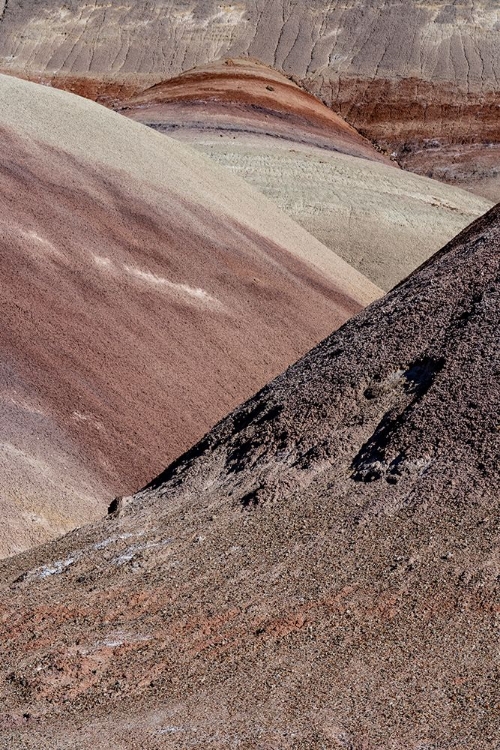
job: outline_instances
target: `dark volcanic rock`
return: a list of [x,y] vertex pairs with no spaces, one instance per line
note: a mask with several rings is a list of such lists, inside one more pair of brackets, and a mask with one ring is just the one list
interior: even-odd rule
[[353,490],[378,498],[382,506],[399,495],[406,498],[410,483],[413,497],[422,483],[437,488],[454,473],[454,494],[465,500],[470,488],[473,455],[478,454],[477,486],[488,493],[498,445],[498,288],[500,227],[495,223],[500,211],[498,207],[473,224],[403,284],[330,337],[208,435],[212,448],[205,461],[192,463],[191,457],[166,470],[173,482],[164,484],[166,477],[161,475],[154,484],[163,496],[198,481],[207,460],[212,470],[216,457],[224,466],[224,483],[241,471],[247,480],[259,484],[261,498],[268,484],[275,490],[284,482],[303,486],[353,450],[351,480],[368,484],[384,478],[393,486],[405,477],[406,482],[389,493],[385,483]]
[[466,230],[401,285],[344,326],[220,424],[116,515],[27,555],[4,562],[0,643],[4,735],[14,747],[59,747],[57,737],[64,737],[65,747],[229,747],[494,750],[499,738],[498,617],[500,610],[499,510],[500,388],[499,327],[500,297],[500,206]]

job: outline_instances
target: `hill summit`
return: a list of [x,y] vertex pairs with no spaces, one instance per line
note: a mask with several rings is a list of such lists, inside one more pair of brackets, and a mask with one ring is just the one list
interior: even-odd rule
[[498,630],[500,561],[498,556],[500,412],[499,345],[500,295],[500,209],[499,205],[467,229],[397,288],[355,317],[223,421],[159,477],[106,520],[2,565],[1,674],[4,736],[15,737],[10,747],[56,747],[60,735],[66,746],[176,748],[282,747],[305,748],[494,750],[499,736]]

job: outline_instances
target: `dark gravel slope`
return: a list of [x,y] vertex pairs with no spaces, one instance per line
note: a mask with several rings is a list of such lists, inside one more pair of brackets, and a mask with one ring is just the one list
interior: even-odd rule
[[0,641],[3,736],[15,747],[276,748],[351,748],[355,750],[494,750],[499,736],[498,629],[500,560],[498,554],[500,413],[499,408],[500,206],[465,231],[399,287],[345,325],[224,421],[117,514],[37,551],[4,563]]

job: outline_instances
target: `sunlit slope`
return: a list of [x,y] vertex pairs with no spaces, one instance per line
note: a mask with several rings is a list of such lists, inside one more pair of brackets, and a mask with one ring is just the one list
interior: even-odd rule
[[4,514],[0,550],[9,553],[80,523],[102,511],[112,494],[136,489],[226,413],[333,328],[380,294],[378,289],[243,182],[186,147],[91,102],[60,91],[2,76],[0,80],[0,127],[2,132],[0,254],[1,292],[3,323],[0,334],[2,363],[2,507]]
[[200,67],[152,87],[125,102],[120,110],[125,115],[192,145],[249,182],[274,200],[276,204],[311,233],[386,291],[406,276],[469,223],[491,207],[491,202],[463,190],[398,169],[394,162],[383,156],[340,117],[279,73],[263,65],[243,60],[228,60]]
[[33,1],[10,0],[4,7],[0,37],[0,70],[54,83],[91,97],[120,98],[199,65],[226,57],[252,57],[288,74],[369,137],[396,155],[407,167],[468,188],[495,201],[500,200],[498,153],[500,138],[498,107],[500,71],[500,8],[495,0],[464,1],[439,0],[300,0],[296,2],[248,0],[233,2],[182,0],[103,0]]

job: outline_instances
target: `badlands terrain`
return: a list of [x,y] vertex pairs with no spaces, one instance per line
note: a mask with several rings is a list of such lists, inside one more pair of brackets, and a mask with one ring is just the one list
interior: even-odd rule
[[498,639],[499,590],[498,513],[500,387],[498,378],[500,210],[498,206],[473,224],[405,282],[343,326],[221,423],[142,491],[105,520],[73,532],[58,541],[3,562],[0,631],[1,737],[8,748],[346,748],[494,750],[500,733]]
[[244,183],[182,145],[80,97],[0,75],[0,125],[2,136],[0,249],[2,327],[0,332],[2,407],[0,466],[2,471],[0,554],[12,553],[103,514],[112,495],[136,490],[202,435],[214,423],[362,307],[380,295],[380,290]]
[[127,0],[1,0],[0,71],[68,88],[91,98],[100,97],[107,101],[132,94],[190,69],[226,57],[252,57],[285,73],[318,97],[358,129],[404,163],[406,167],[468,188],[496,202],[500,198],[498,81],[500,77],[500,10],[496,0],[385,0],[239,0],[231,3],[224,0],[169,0],[164,2]]
[[386,291],[406,276],[475,218],[492,207],[490,202],[465,191],[417,176],[397,168],[395,162],[382,155],[343,120],[315,98],[269,67],[242,60],[227,60],[199,68],[151,88],[125,102],[118,110],[125,115],[197,148],[256,187],[323,243]]
[[[156,86],[126,103],[121,116],[79,97],[9,77],[0,77],[1,128],[4,134],[2,296],[5,323],[2,330],[2,509],[5,521],[0,535],[0,555],[11,554],[101,515],[113,495],[134,492],[228,412],[358,310],[398,282],[467,224],[492,206],[487,200],[402,171],[332,111],[282,76],[264,66],[233,61]],[[210,155],[212,162],[146,126],[169,132]],[[238,177],[261,189],[290,215],[289,219]],[[295,219],[325,244],[319,242],[290,219]]]
[[500,750],[500,517],[500,10],[496,0],[164,0],[0,0],[0,750],[20,750]]

